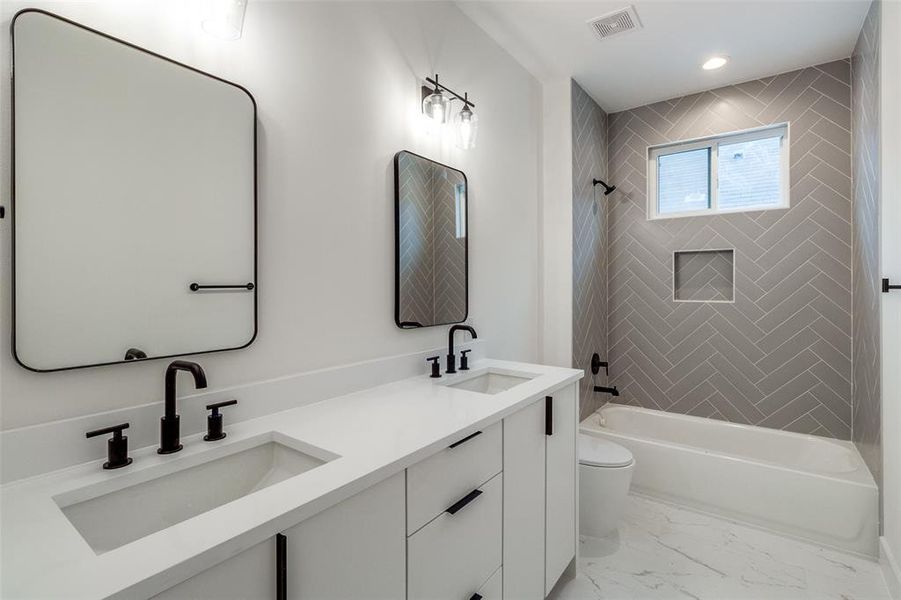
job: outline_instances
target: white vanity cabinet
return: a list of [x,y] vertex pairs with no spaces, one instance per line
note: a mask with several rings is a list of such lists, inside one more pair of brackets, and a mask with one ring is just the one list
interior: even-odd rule
[[287,598],[291,600],[346,600],[352,598],[364,598],[374,600],[397,600],[405,597],[405,490],[403,473],[398,474],[283,532],[287,539]]
[[504,597],[511,600],[540,600],[548,594],[575,556],[576,546],[576,437],[578,392],[575,384],[557,391],[504,419],[504,546],[503,567]]
[[[490,426],[461,436],[456,442],[390,478],[282,532],[282,551],[276,552],[277,539],[264,542],[160,594],[158,598],[170,600],[198,599],[387,600],[543,600],[576,554],[576,444],[578,391],[575,383],[545,396]],[[279,592],[277,566],[284,559],[283,591]]]
[[276,599],[276,549],[274,540],[267,540],[190,578],[153,597],[156,600],[223,600]]
[[578,413],[578,393],[576,384],[556,392],[548,397],[550,404],[548,412],[551,422],[546,437],[546,484],[545,595],[549,593],[575,556],[577,543],[577,459],[576,448]]
[[[407,470],[407,575],[409,600],[484,600],[501,597],[511,600],[543,600],[576,556],[576,443],[578,391],[576,385],[569,385],[506,417],[503,421],[465,438]],[[457,502],[464,506],[451,514]]]
[[504,419],[504,516],[503,585],[505,598],[519,600],[539,600],[545,597],[545,479],[546,463],[545,400],[541,399]]
[[[378,600],[397,600],[406,596],[404,473],[399,473],[285,531],[286,592],[284,597],[291,600],[344,600],[355,598]],[[155,598],[169,600],[220,599],[277,599],[277,564],[276,539],[272,538],[165,591]]]
[[502,563],[503,459],[502,423],[498,423],[463,437],[444,449],[407,469],[407,511],[408,517],[407,562],[408,600],[466,600],[498,594],[499,572]]

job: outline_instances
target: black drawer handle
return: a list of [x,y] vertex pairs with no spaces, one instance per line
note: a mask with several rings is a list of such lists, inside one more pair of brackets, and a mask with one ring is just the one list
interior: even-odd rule
[[452,515],[455,514],[483,493],[480,489],[475,489],[459,500],[451,506],[444,511]]
[[553,436],[553,397],[549,396],[546,396],[545,401],[545,432],[547,436]]
[[240,289],[250,291],[254,289],[255,287],[254,283],[250,282],[243,284],[200,284],[196,282],[192,282],[189,286],[189,290],[196,292],[202,290],[217,290]]
[[888,293],[892,290],[901,290],[901,285],[896,285],[890,284],[890,280],[887,278],[883,278],[882,281],[881,288],[883,293]]
[[481,594],[477,593],[476,593],[472,595],[469,600],[482,600],[483,596]]
[[276,535],[276,552],[277,556],[276,575],[276,600],[287,600],[287,537],[280,533]]
[[448,448],[452,449],[457,447],[474,438],[482,433],[482,431],[476,431],[475,433],[471,434],[452,444]]

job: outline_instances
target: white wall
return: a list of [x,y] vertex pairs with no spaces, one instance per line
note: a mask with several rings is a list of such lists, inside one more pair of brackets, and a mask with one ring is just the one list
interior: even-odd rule
[[[446,328],[402,332],[393,325],[393,198],[392,157],[399,149],[408,149],[465,170],[470,181],[470,319],[483,338],[489,339],[491,356],[532,361],[538,359],[538,233],[540,88],[534,79],[451,3],[306,3],[249,1],[242,40],[223,43],[201,32],[195,2],[148,0],[105,0],[101,2],[3,2],[2,10],[2,86],[2,198],[9,195],[9,19],[20,7],[39,6],[245,86],[255,95],[259,109],[260,326],[258,340],[248,350],[199,357],[214,388],[438,346],[446,339]],[[0,334],[0,427],[6,429],[160,400],[165,361],[47,374],[29,373],[13,362],[9,346],[9,220],[2,221],[2,330]],[[437,71],[448,85],[470,93],[482,121],[478,149],[467,153],[452,148],[451,138],[425,134],[418,108],[420,79]]]
[[[894,583],[895,597],[901,597],[901,498],[901,293],[897,292],[882,295],[882,395],[883,505],[884,509],[882,550],[886,563],[893,561],[886,574],[890,584]],[[901,282],[901,240],[898,235],[901,225],[901,173],[897,167],[901,162],[901,2],[882,2],[881,62],[882,188],[882,276]]]
[[573,225],[572,178],[572,130],[571,79],[544,82],[542,93],[542,189],[540,209],[541,235],[541,284],[540,335],[541,361],[546,364],[568,367],[572,367],[573,255],[572,229]]

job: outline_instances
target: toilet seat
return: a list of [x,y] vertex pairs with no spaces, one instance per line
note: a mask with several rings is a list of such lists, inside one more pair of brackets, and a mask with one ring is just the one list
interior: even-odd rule
[[586,466],[616,468],[632,465],[633,457],[630,451],[624,447],[608,440],[585,434],[580,433],[578,437],[578,447],[579,463]]

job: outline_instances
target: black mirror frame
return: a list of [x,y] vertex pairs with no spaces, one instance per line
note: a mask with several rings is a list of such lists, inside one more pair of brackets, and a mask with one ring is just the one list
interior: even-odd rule
[[[10,196],[11,244],[11,350],[16,363],[31,372],[46,373],[122,364],[133,364],[149,361],[243,349],[249,347],[257,339],[259,318],[258,219],[258,124],[256,100],[249,90],[238,84],[177,61],[121,39],[71,20],[46,10],[34,8],[26,8],[17,12],[10,21],[10,57],[12,68],[10,100],[11,148],[10,161],[11,191]],[[16,342],[16,233],[15,204],[16,200],[15,139],[15,25],[18,18],[25,13],[38,13],[58,20],[174,65],[234,87],[247,95],[253,108],[253,288],[248,288],[248,292],[253,293],[253,333],[246,343],[235,347],[206,350],[80,365],[50,369],[37,369],[26,364],[18,357]]]
[[[395,249],[395,284],[394,319],[397,327],[404,330],[451,325],[464,322],[468,319],[469,311],[469,237],[470,233],[469,224],[469,191],[468,178],[463,171],[407,150],[401,150],[394,155],[393,163],[394,167],[394,177]],[[465,259],[464,266],[465,301],[465,311],[462,320],[442,323],[436,323],[425,325],[411,321],[401,321],[400,316],[400,206],[399,183],[399,159],[402,154],[408,154],[435,164],[460,174],[463,178],[465,189],[465,200],[466,206],[464,223],[466,232],[464,240]]]

